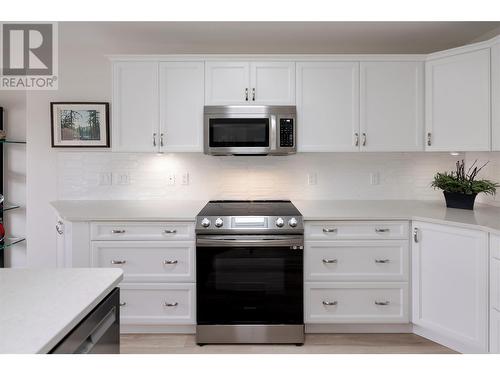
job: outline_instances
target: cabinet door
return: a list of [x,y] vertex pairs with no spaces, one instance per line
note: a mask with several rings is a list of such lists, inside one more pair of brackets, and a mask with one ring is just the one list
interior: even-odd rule
[[158,102],[158,62],[118,62],[113,65],[113,147],[114,151],[133,152],[150,152],[158,150],[159,117]]
[[298,150],[304,152],[355,151],[359,150],[359,62],[302,62],[297,64],[297,99],[298,125]]
[[208,105],[247,104],[250,103],[250,87],[249,62],[205,62],[205,75],[206,79],[205,88],[205,103]]
[[423,86],[423,62],[361,62],[360,67],[360,113],[361,151],[423,151],[423,146],[424,109],[423,104],[424,97]]
[[204,62],[166,62],[160,64],[160,151],[171,152],[203,152],[203,116],[204,94]]
[[250,102],[254,104],[279,105],[295,105],[295,63],[291,62],[253,62],[250,66]]
[[426,62],[426,149],[430,151],[490,151],[490,49],[484,49],[477,51],[438,59]]
[[416,333],[460,352],[470,352],[483,353],[488,351],[488,252],[487,233],[474,230],[420,222],[413,222],[414,235],[412,261],[413,309],[413,321]]
[[491,59],[492,89],[491,87],[492,99],[491,101],[492,105],[492,151],[500,151],[500,42],[492,47],[491,52]]

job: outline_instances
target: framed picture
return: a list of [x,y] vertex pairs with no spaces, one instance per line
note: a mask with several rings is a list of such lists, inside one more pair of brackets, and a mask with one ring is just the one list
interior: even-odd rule
[[103,102],[51,102],[52,147],[110,147],[109,132],[109,103]]

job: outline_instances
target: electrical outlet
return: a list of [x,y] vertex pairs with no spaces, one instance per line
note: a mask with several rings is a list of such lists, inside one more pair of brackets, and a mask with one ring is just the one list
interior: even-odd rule
[[181,184],[184,185],[189,185],[189,172],[183,172],[181,178]]
[[307,176],[308,185],[317,185],[317,173],[309,173]]
[[379,185],[380,183],[380,177],[379,172],[372,172],[374,173],[370,173],[370,184],[373,185]]
[[167,176],[167,185],[175,185],[175,179],[176,181],[175,174],[173,173],[169,173]]
[[102,186],[108,186],[112,185],[112,173],[110,172],[101,172],[99,175],[99,185]]
[[115,180],[117,185],[126,185],[130,184],[130,178],[129,173],[125,172],[123,172],[115,174]]

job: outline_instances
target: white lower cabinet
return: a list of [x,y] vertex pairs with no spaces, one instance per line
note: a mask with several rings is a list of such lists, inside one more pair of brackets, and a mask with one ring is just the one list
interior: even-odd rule
[[341,283],[316,283],[312,282],[305,285],[305,323],[409,323],[408,306],[408,283]]
[[125,325],[145,325],[168,324],[195,324],[195,283],[154,283],[132,284],[122,283],[120,287],[120,315],[121,323]]
[[481,231],[421,222],[413,222],[414,238],[412,250],[413,319],[414,327],[416,333],[460,352],[473,353],[484,353],[488,351],[488,234]]
[[361,333],[369,324],[382,325],[409,325],[409,239],[408,235],[409,221],[308,221],[305,225],[305,240],[304,265],[305,324],[314,325],[314,332],[329,332],[328,324],[336,324],[344,327],[348,324],[360,325]]
[[496,235],[490,235],[490,328],[489,332],[490,336],[490,352],[500,354],[500,236]]

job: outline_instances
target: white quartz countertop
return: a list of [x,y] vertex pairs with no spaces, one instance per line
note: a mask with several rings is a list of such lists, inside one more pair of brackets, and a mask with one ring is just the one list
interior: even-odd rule
[[479,229],[500,234],[500,207],[476,204],[474,211],[468,210],[447,208],[444,201],[385,200],[373,200],[367,201],[347,200],[343,201],[305,200],[303,201],[292,201],[303,215],[304,220],[416,220],[453,225],[475,229]]
[[[295,200],[293,202],[302,214],[305,220],[418,220],[459,226],[483,230],[500,234],[500,207],[477,204],[473,211],[467,210],[446,208],[444,200],[432,201],[397,200]],[[194,221],[199,212],[207,202],[190,200],[180,201],[125,201],[121,200],[105,201],[69,201],[54,201],[51,204],[62,218],[69,221]]]
[[115,288],[122,279],[123,273],[121,269],[98,269],[74,268],[72,269],[0,269],[0,353],[47,353],[62,339],[94,308]]
[[56,210],[62,219],[70,221],[147,221],[159,221],[163,220],[182,221],[194,221],[197,215],[208,201],[183,200],[181,201],[155,200],[157,201],[145,200],[63,200],[50,203]]

